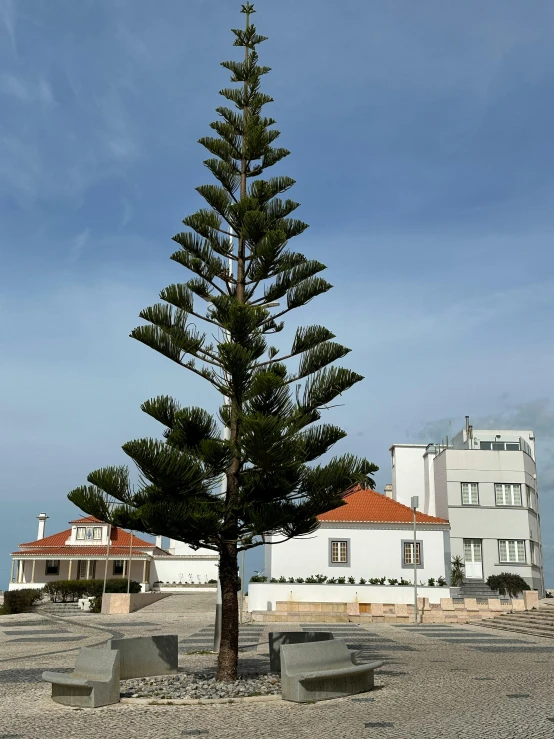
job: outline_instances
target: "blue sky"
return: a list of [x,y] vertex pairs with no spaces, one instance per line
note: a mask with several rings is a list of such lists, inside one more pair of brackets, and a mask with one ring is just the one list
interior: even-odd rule
[[[283,143],[292,153],[279,169],[297,180],[292,196],[303,204],[298,215],[312,225],[294,247],[324,262],[335,289],[295,315],[296,322],[325,322],[353,350],[346,363],[366,376],[332,415],[350,433],[339,449],[365,455],[380,466],[377,489],[390,481],[389,445],[444,435],[463,426],[464,416],[536,429],[547,585],[554,587],[554,412],[552,401],[554,292],[553,285],[554,179],[552,161],[554,50],[551,40],[554,6],[543,1],[390,2],[310,0],[259,0],[255,20],[269,40],[260,49],[262,61],[274,69],[264,80]],[[0,398],[0,587],[7,583],[10,550],[36,536],[36,514],[49,512],[48,532],[59,530],[77,513],[65,496],[95,468],[127,461],[120,447],[126,440],[159,434],[159,427],[138,409],[141,402],[160,393],[173,394],[183,402],[215,408],[218,399],[196,378],[128,337],[142,308],[155,302],[160,288],[184,278],[184,270],[168,259],[182,219],[201,206],[195,187],[210,181],[197,140],[205,135],[229,75],[218,62],[237,57],[229,28],[240,25],[239,3],[220,0],[78,0],[3,0],[0,7],[0,212],[2,227]]]

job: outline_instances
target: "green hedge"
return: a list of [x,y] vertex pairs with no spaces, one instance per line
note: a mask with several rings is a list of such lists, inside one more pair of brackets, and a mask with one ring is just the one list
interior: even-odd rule
[[508,594],[509,597],[513,598],[523,591],[530,590],[530,586],[528,584],[520,575],[512,573],[505,572],[497,575],[492,575],[487,578],[487,585],[493,590],[497,590],[502,595]]
[[20,590],[8,591],[4,593],[4,602],[3,607],[0,607],[0,613],[5,614],[15,614],[29,611],[36,603],[42,599],[43,593],[41,589],[29,589],[25,588]]
[[[96,597],[102,595],[104,582],[103,579],[73,581],[61,580],[47,584],[44,588],[44,593],[50,596],[51,599],[56,602],[71,602],[84,597]],[[127,592],[127,578],[115,578],[106,580],[106,592],[112,593]],[[137,593],[141,591],[140,583],[132,580],[130,584],[130,593]]]

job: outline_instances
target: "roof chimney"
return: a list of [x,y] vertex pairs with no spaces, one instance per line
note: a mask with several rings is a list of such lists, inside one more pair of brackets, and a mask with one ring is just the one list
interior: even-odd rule
[[466,437],[469,433],[469,416],[465,416],[465,420],[466,424],[465,423]]
[[384,488],[384,495],[392,499],[393,495],[393,489],[392,484],[388,483],[390,484],[386,484]]
[[156,536],[155,542],[155,546],[160,549],[162,549],[162,536]]
[[45,513],[41,513],[36,517],[39,521],[38,528],[38,533],[37,540],[40,540],[44,538],[45,528],[45,522],[49,517]]

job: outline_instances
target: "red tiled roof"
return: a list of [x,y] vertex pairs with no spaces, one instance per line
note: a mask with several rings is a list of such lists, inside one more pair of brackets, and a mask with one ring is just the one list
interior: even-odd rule
[[[52,547],[64,547],[66,541],[71,535],[71,529],[70,529],[45,537],[42,539],[18,545],[21,547],[45,548]],[[110,538],[113,546],[126,547],[129,549],[131,536],[129,532],[114,526],[111,530]],[[133,534],[133,550],[136,548],[153,548],[155,543],[146,541]],[[94,522],[103,523],[94,518]],[[84,545],[78,545],[79,548]]]
[[[59,547],[45,547],[41,548],[20,550],[12,553],[14,557],[29,555],[40,555],[52,557],[69,555],[77,557],[82,556],[97,556],[101,558],[106,556],[106,546],[63,546]],[[118,555],[124,558],[128,558],[129,554],[129,547],[110,547],[109,552],[110,557]],[[149,556],[145,552],[137,550],[133,546],[132,555],[134,557],[141,555]]]
[[[412,523],[413,523],[413,510],[409,507],[391,499],[384,495],[372,490],[366,490],[356,487],[345,494],[345,505],[318,516],[318,520],[324,522]],[[417,512],[416,517],[416,523],[442,525],[449,524],[447,520]]]
[[93,516],[88,516],[82,518],[70,521],[69,522],[70,524],[85,523],[105,523]]

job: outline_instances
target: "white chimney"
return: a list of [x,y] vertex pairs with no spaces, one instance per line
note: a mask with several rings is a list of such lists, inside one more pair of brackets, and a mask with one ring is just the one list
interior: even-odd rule
[[37,540],[40,540],[44,538],[45,530],[45,522],[49,517],[44,513],[40,513],[37,517],[39,522],[38,527],[38,533]]
[[157,548],[163,549],[162,548],[162,536],[156,536],[155,544]]
[[392,484],[386,484],[384,488],[384,493],[386,497],[392,498],[393,496],[393,489]]

